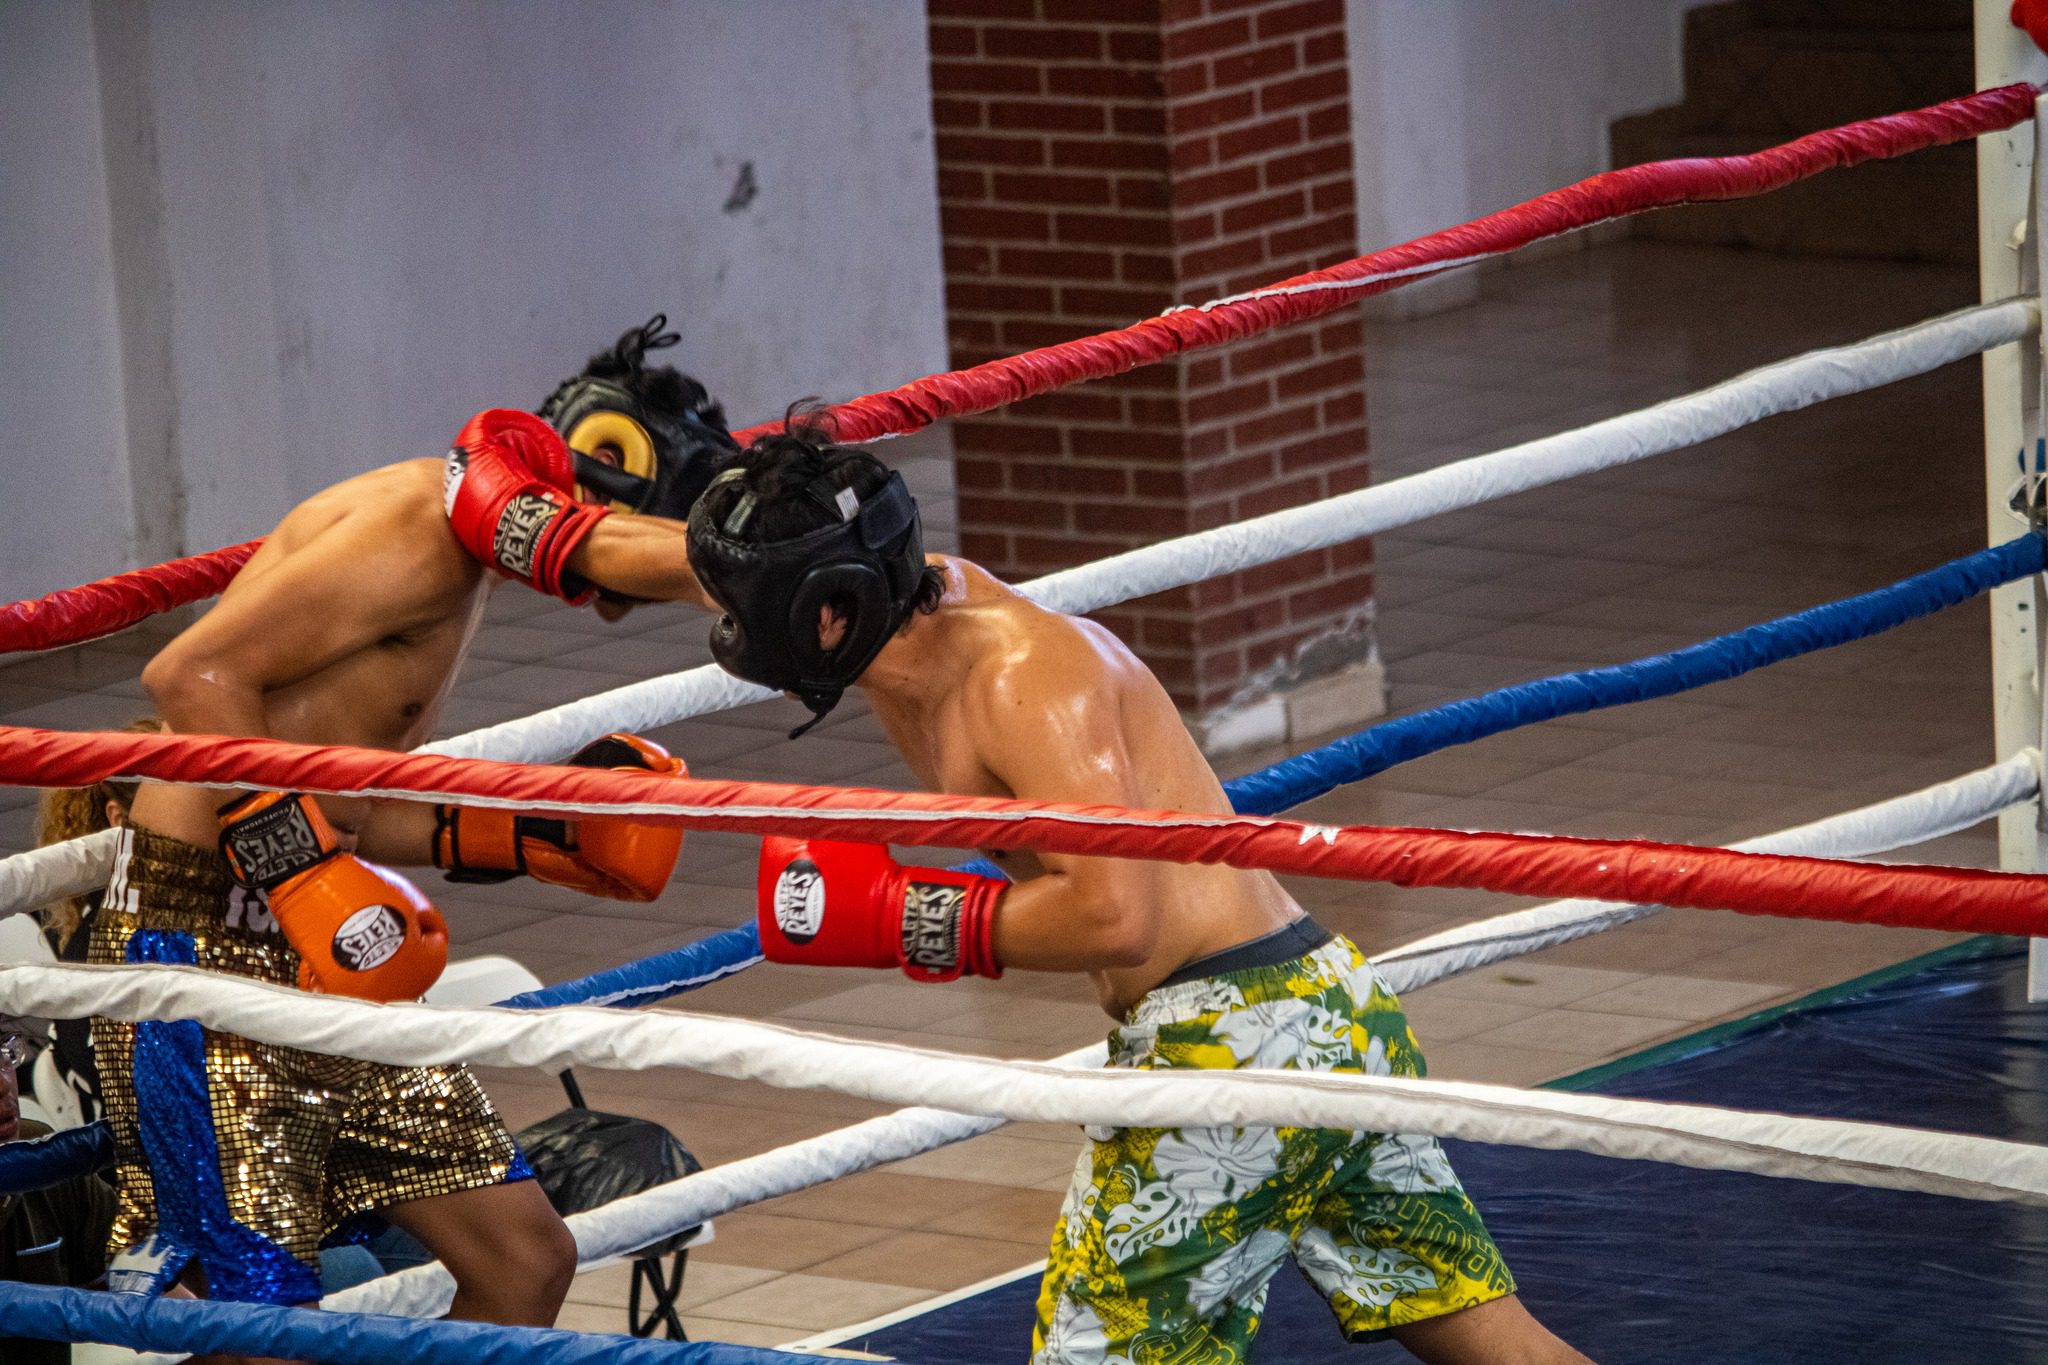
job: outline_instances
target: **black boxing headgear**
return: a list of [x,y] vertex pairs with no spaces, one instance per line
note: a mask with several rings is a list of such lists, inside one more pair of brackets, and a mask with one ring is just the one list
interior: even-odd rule
[[[891,472],[881,488],[864,499],[821,474],[793,494],[824,513],[822,527],[767,543],[746,538],[747,527],[758,509],[758,495],[746,489],[726,511],[713,517],[704,498],[689,519],[688,546],[693,572],[725,613],[711,631],[710,650],[723,669],[749,682],[796,695],[813,713],[813,719],[790,733],[793,739],[823,719],[914,612],[925,565],[919,512],[899,473]],[[818,643],[820,610],[830,604],[843,612],[847,629],[840,643],[828,652]],[[735,468],[718,476],[715,484],[744,480],[747,471]]]
[[[685,520],[694,502],[715,475],[729,465],[738,452],[721,409],[698,381],[669,367],[648,368],[644,354],[678,344],[680,333],[666,330],[666,314],[658,314],[645,325],[625,332],[611,349],[593,357],[582,372],[558,385],[537,414],[556,428],[575,455],[578,499],[609,502],[615,510]],[[602,447],[618,452],[616,466],[593,456]],[[655,377],[652,383],[633,382],[641,373]]]

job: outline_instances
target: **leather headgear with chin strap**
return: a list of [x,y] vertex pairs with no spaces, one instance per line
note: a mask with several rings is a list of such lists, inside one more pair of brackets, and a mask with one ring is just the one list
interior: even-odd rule
[[[691,506],[716,474],[739,453],[720,407],[697,380],[670,369],[656,370],[679,381],[678,404],[654,404],[621,381],[646,369],[645,352],[677,345],[681,335],[667,330],[666,314],[656,314],[646,325],[626,331],[610,350],[593,357],[582,373],[559,384],[537,413],[556,428],[575,455],[578,500],[609,501],[614,510],[686,520]],[[592,457],[602,447],[618,453],[617,465]]]
[[[710,648],[718,664],[745,681],[796,695],[814,718],[790,733],[793,739],[823,719],[913,613],[925,565],[919,512],[899,473],[891,472],[883,486],[864,500],[821,473],[793,495],[818,509],[826,519],[819,528],[775,541],[757,542],[744,535],[758,508],[758,494],[746,489],[728,510],[714,518],[701,500],[689,519],[688,548],[694,573],[725,613],[711,630]],[[829,652],[819,644],[820,610],[830,604],[844,613],[845,635]],[[714,484],[745,479],[744,468],[720,474]]]

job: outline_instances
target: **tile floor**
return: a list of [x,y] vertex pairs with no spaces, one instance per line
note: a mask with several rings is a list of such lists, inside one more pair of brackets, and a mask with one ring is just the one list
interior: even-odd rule
[[[1632,658],[1885,582],[1982,544],[1977,368],[1967,364],[1683,451],[1379,537],[1379,625],[1397,712],[1560,669]],[[1311,806],[1314,818],[1727,842],[1939,780],[1991,759],[1985,612],[1974,607],[1684,697],[1553,723],[1414,762]],[[1781,259],[1750,252],[1624,243],[1489,274],[1480,307],[1372,329],[1368,379],[1375,471],[1384,480],[1639,406],[1806,348],[1860,337],[1972,301],[1974,280],[1954,269]],[[718,1219],[716,1240],[693,1255],[683,1307],[692,1334],[767,1345],[874,1316],[1038,1258],[1080,1140],[1067,1128],[1022,1126]],[[1942,944],[1943,935],[1676,912],[1414,993],[1407,1004],[1438,1076],[1536,1083]],[[1042,1058],[1100,1037],[1106,1025],[1078,980],[1022,976],[937,990],[862,974],[763,966],[681,1003],[861,1037],[909,1039],[977,1052]],[[435,889],[464,952],[509,952],[554,981],[701,937],[751,913],[751,841],[693,834],[671,891],[653,905],[591,904],[544,885]],[[510,589],[496,603],[444,723],[454,733],[705,659],[703,621],[678,610],[646,609],[619,628]],[[603,1074],[580,1075],[591,1103],[664,1121],[711,1164],[751,1154],[879,1112],[861,1101],[677,1073]],[[910,786],[870,718],[852,703],[798,745],[781,740],[794,709],[777,703],[672,727],[658,735],[704,775]],[[156,637],[147,632],[0,668],[0,721],[77,728],[115,726],[142,709],[135,675]],[[1376,950],[1510,905],[1489,894],[1303,881],[1296,892],[1327,923]],[[954,526],[944,432],[895,444],[939,544]],[[581,1278],[563,1325],[617,1330],[627,1282],[622,1267]],[[487,1082],[515,1125],[555,1110],[561,1093],[541,1074],[492,1072]],[[1996,851],[1983,828],[1914,851],[1915,859],[1984,866]],[[29,794],[0,789],[0,852],[28,846]]]

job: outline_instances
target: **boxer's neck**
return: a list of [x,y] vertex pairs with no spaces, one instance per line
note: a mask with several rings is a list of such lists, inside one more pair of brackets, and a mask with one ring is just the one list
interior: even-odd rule
[[856,684],[874,702],[892,706],[930,707],[958,690],[974,660],[971,652],[960,649],[951,629],[953,618],[967,606],[972,589],[963,562],[944,556],[932,556],[945,578],[945,590],[938,607],[930,613],[916,613],[884,646]]

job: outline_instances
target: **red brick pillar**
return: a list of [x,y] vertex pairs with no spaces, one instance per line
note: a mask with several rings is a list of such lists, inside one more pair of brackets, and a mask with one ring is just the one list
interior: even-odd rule
[[[929,0],[934,109],[952,360],[956,367],[1126,324],[1178,303],[1197,303],[1357,255],[1344,0]],[[963,551],[1014,580],[1362,486],[1368,481],[1360,319],[1350,311],[955,423]],[[1305,641],[1334,637],[1312,652],[1327,667],[1361,656],[1370,641],[1361,614],[1371,595],[1370,546],[1361,542],[1145,599],[1098,614],[1140,652],[1184,708],[1210,714],[1262,670],[1288,671]]]

